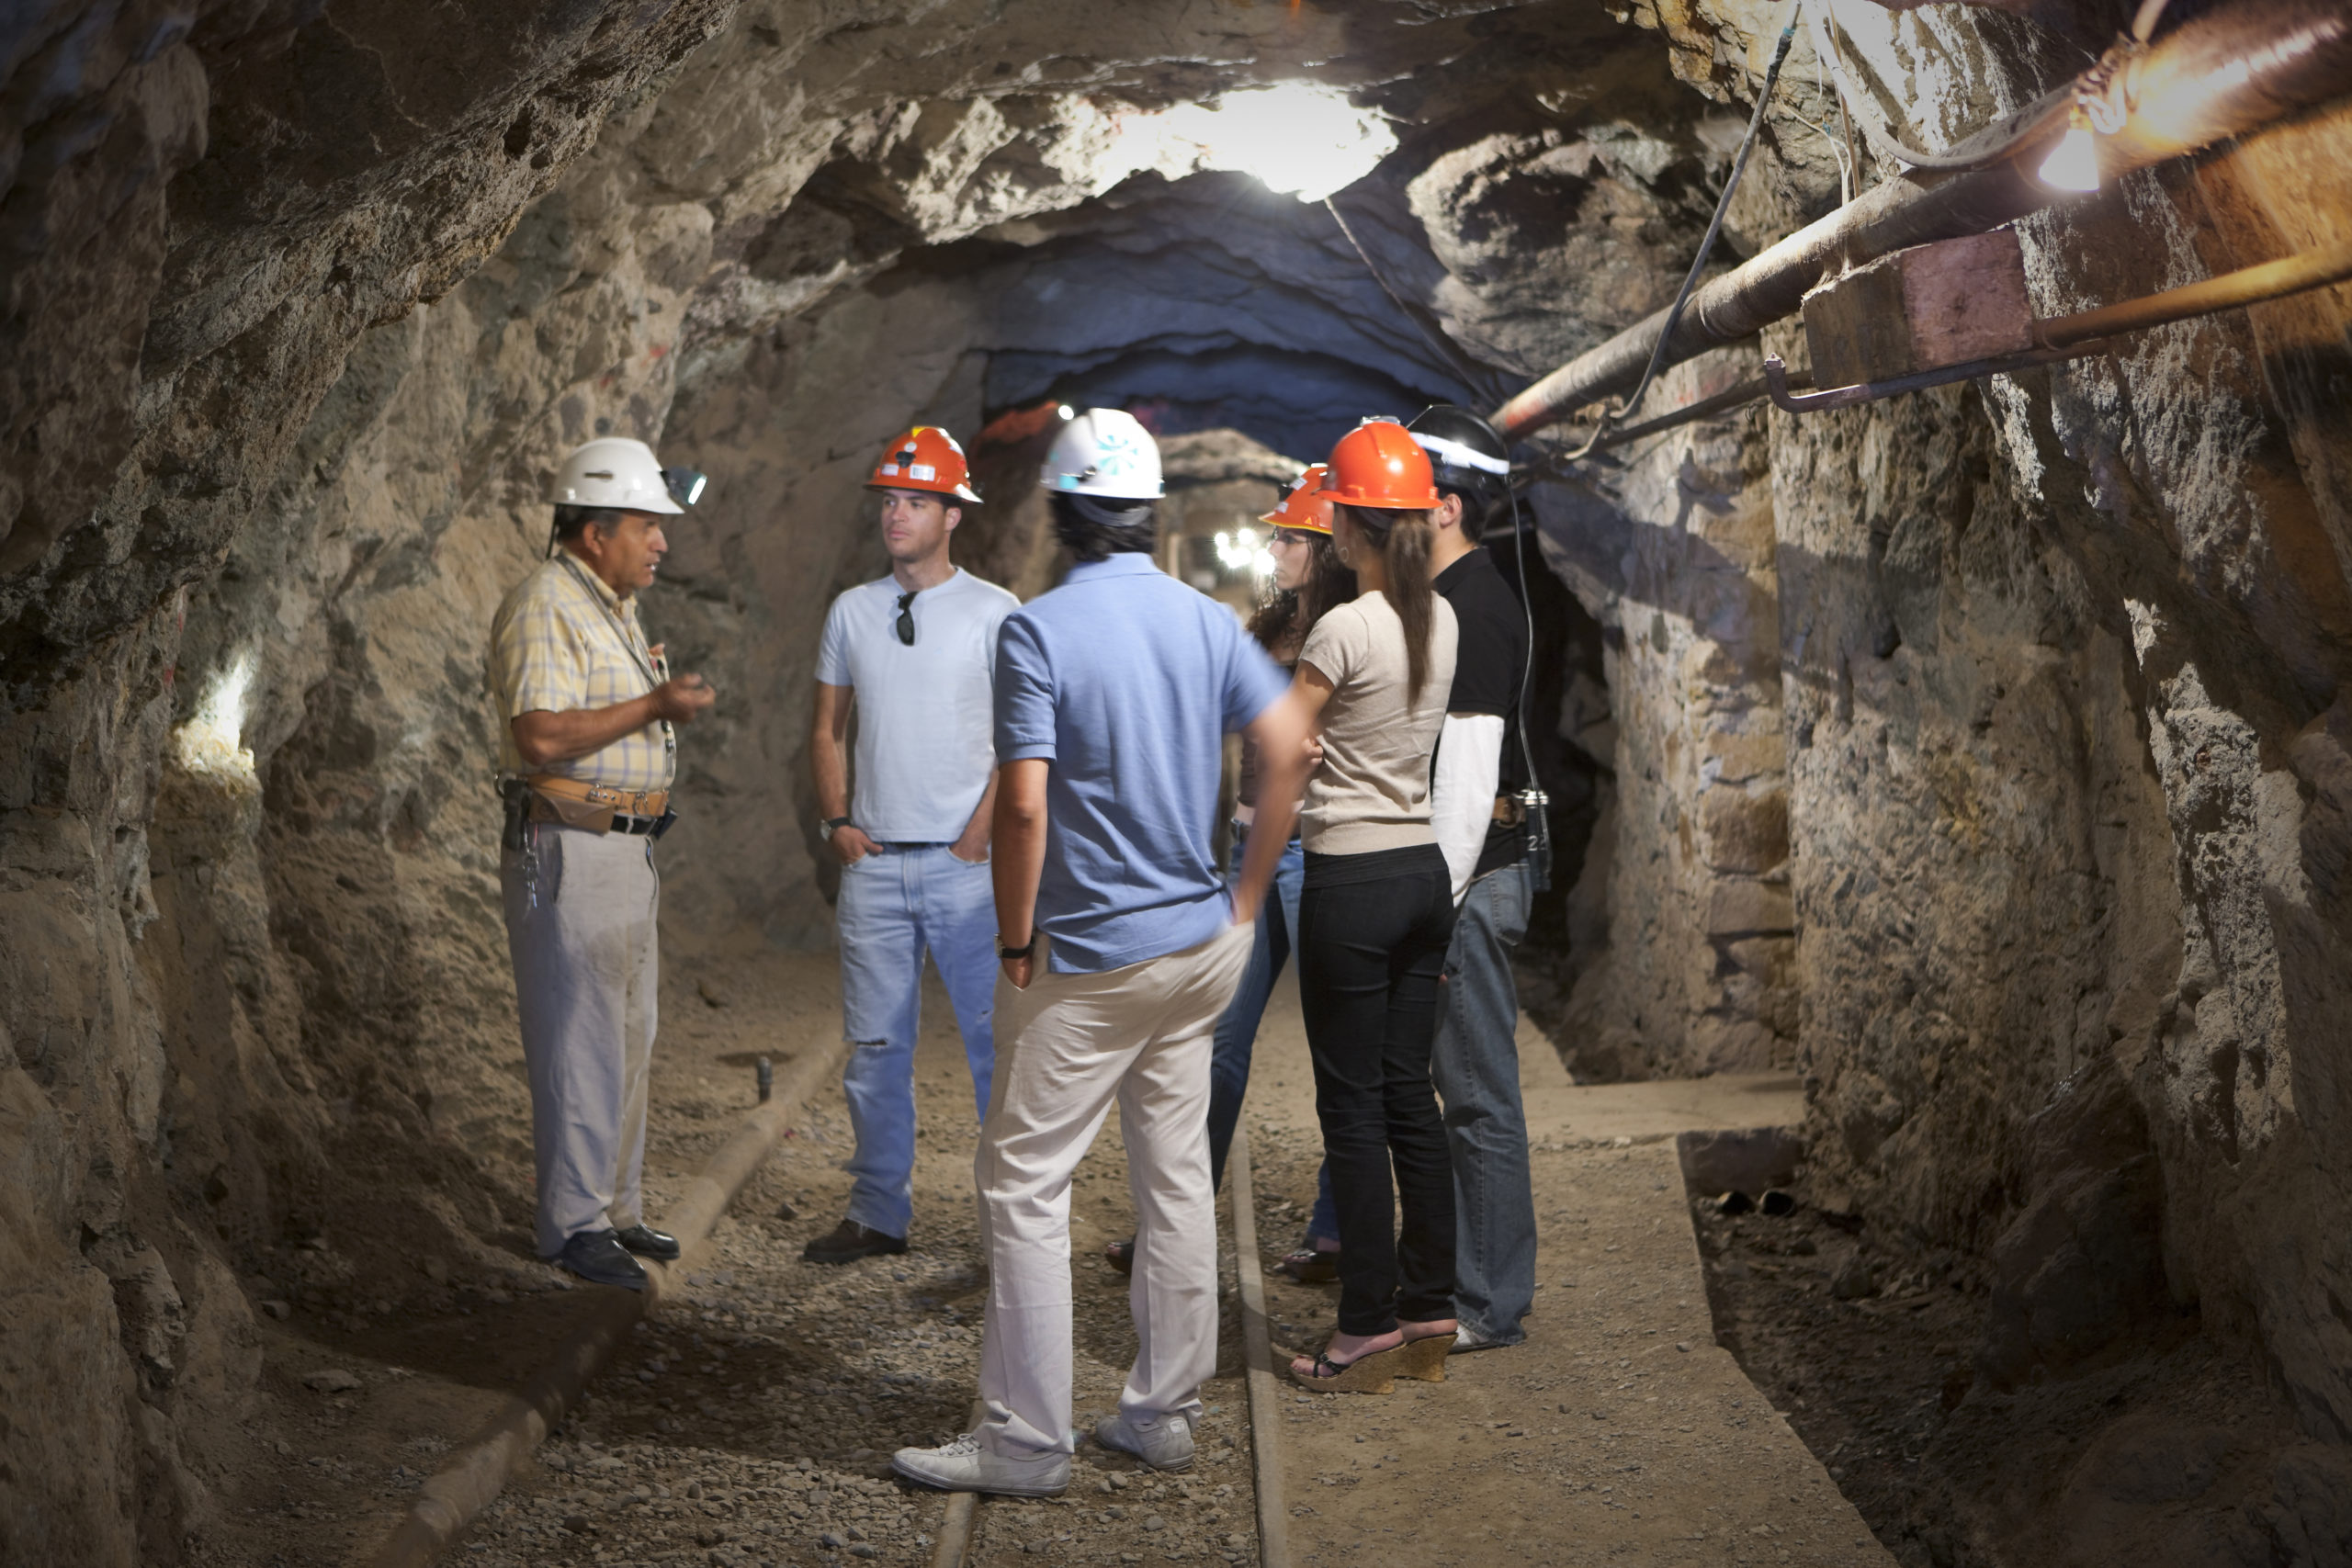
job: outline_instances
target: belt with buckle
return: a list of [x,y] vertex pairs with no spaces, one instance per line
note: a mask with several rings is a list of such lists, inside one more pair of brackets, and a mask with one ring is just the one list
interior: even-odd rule
[[528,788],[538,794],[610,808],[617,815],[658,819],[668,807],[668,790],[626,790],[555,774],[537,774],[523,780]]

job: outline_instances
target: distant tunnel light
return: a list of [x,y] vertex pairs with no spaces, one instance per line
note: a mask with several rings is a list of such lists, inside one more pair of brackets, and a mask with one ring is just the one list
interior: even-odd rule
[[1304,81],[1227,93],[1214,104],[1182,104],[1159,114],[1133,117],[1121,130],[1127,160],[1136,168],[1153,167],[1170,175],[1202,169],[1226,169],[1250,175],[1273,192],[1294,194],[1300,201],[1318,201],[1363,176],[1397,144],[1396,136],[1380,115],[1356,107],[1336,89]]
[[1214,544],[1220,565],[1229,573],[1249,572],[1261,579],[1272,577],[1276,564],[1272,556],[1254,530],[1246,527],[1234,531],[1220,531],[1214,536]]
[[254,753],[241,744],[248,694],[256,671],[256,655],[249,649],[214,677],[196,714],[173,733],[174,750],[177,760],[187,773],[214,780],[232,789],[253,786],[256,781]]

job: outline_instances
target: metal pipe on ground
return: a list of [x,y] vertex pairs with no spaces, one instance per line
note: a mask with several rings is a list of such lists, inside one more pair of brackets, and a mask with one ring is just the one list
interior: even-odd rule
[[783,1136],[796,1110],[840,1064],[843,1046],[838,1043],[787,1061],[783,1093],[752,1111],[662,1219],[682,1245],[682,1258],[670,1265],[647,1261],[648,1287],[643,1292],[609,1291],[596,1314],[566,1338],[477,1437],[424,1483],[412,1509],[372,1560],[373,1568],[424,1568],[445,1551],[496,1496],[517,1465],[576,1407],[589,1382],[607,1364],[632,1327],[678,1289],[700,1254],[718,1218]]
[[[2335,0],[2245,0],[2184,23],[2129,62],[2126,85],[2134,107],[2120,131],[2098,141],[2100,169],[2108,180],[2257,129],[2352,91],[2352,18]],[[2062,196],[2014,162],[1950,176],[1908,175],[1888,182],[1710,282],[1693,294],[1664,355],[1669,364],[1753,336],[1765,325],[1798,312],[1805,294],[1835,268],[1860,265],[1913,245],[1984,232],[2052,203]],[[1507,440],[1520,439],[1600,399],[1629,389],[1643,373],[1669,312],[1663,310],[1554,372],[1501,406],[1489,417]]]

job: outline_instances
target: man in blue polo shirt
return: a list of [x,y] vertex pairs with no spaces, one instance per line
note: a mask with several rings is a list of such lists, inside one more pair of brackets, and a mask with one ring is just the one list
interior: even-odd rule
[[[899,1472],[946,1489],[1048,1496],[1067,1488],[1073,1443],[1069,1179],[1116,1100],[1138,1222],[1130,1299],[1140,1346],[1117,1413],[1096,1427],[1096,1440],[1169,1471],[1191,1465],[1200,1384],[1214,1372],[1216,1348],[1216,1236],[1205,1122],[1212,1032],[1246,965],[1256,911],[1287,840],[1306,770],[1307,726],[1283,674],[1225,607],[1167,577],[1152,564],[1153,500],[1162,493],[1157,448],[1140,424],[1120,411],[1089,410],[1064,428],[1045,468],[1058,536],[1077,560],[1062,585],[1006,617],[996,675],[995,894],[1003,981],[997,995],[1000,1055],[976,1168],[991,1266],[980,1379],[986,1414],[978,1430],[939,1449],[899,1450]],[[1210,848],[1224,734],[1245,730],[1264,759],[1260,808],[1229,898]]]

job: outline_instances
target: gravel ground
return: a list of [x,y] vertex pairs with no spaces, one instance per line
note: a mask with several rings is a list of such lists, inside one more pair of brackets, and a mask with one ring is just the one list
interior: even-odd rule
[[[849,1126],[837,1083],[829,1085],[721,1223],[681,1303],[644,1325],[580,1410],[469,1534],[454,1558],[471,1564],[710,1563],[714,1568],[854,1562],[928,1563],[946,1499],[891,1477],[887,1461],[897,1446],[939,1442],[966,1427],[976,1384],[984,1292],[969,1171],[976,1129],[968,1081],[944,997],[930,986],[917,1076],[922,1135],[916,1176],[916,1220],[908,1254],[835,1268],[801,1262],[802,1244],[837,1223],[848,1192]],[[1112,1563],[1254,1561],[1256,1546],[1238,1323],[1227,1265],[1225,1343],[1193,1471],[1164,1479],[1085,1441],[1063,1499],[982,1504],[968,1563],[1023,1559]],[[1077,1292],[1077,1424],[1082,1431],[1113,1409],[1135,1346],[1123,1279],[1098,1260],[1102,1242],[1126,1233],[1131,1216],[1115,1116],[1081,1168],[1072,1207]],[[722,1131],[671,1102],[737,1092],[750,1104],[743,1031],[715,1009],[688,1049],[711,1065],[699,1073],[689,1057],[656,1082],[649,1173],[652,1211],[697,1168]]]

